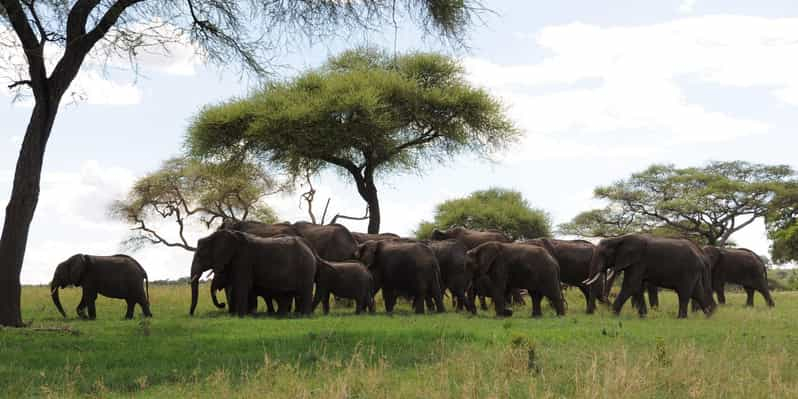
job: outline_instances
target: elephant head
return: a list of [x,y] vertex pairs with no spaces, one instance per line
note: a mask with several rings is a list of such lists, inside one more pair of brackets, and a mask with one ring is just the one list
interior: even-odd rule
[[223,273],[230,264],[245,239],[244,233],[236,231],[224,230],[218,230],[207,237],[203,238],[198,241],[197,248],[194,255],[191,268],[191,288],[192,296],[190,313],[192,316],[197,304],[199,279],[204,272],[213,268],[215,273]]
[[473,280],[476,280],[488,274],[493,266],[496,260],[500,254],[502,249],[501,245],[497,242],[488,242],[466,252],[466,271],[471,274]]
[[714,246],[707,245],[702,248],[702,251],[711,269],[719,262],[723,255],[722,249]]
[[630,234],[619,237],[604,239],[595,247],[589,269],[589,278],[583,282],[589,285],[595,283],[604,271],[610,270],[606,277],[609,281],[615,273],[621,271],[634,264],[639,263],[645,252],[647,242],[645,238],[634,234]]
[[70,285],[80,286],[87,267],[91,260],[89,256],[81,254],[76,254],[58,265],[50,285],[51,291],[51,296],[54,304],[62,316],[66,317],[66,315],[59,298],[59,288],[64,288]]

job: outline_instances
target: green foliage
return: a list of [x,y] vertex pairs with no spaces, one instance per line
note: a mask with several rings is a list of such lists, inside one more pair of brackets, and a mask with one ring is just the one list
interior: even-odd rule
[[[27,328],[0,330],[0,358],[14,360],[0,362],[0,386],[7,397],[150,397],[154,398],[303,397],[417,398],[480,397],[654,398],[702,396],[735,397],[792,397],[798,388],[798,348],[795,344],[798,293],[775,292],[776,309],[762,307],[746,308],[744,292],[727,292],[728,306],[719,308],[710,320],[695,312],[686,320],[675,320],[677,297],[670,291],[661,293],[661,307],[641,320],[628,304],[617,318],[603,305],[592,315],[583,314],[584,299],[578,290],[566,290],[569,303],[575,305],[566,317],[556,317],[544,300],[544,318],[530,319],[531,304],[517,308],[508,328],[501,328],[509,320],[497,320],[491,311],[480,311],[476,317],[464,314],[414,315],[408,303],[400,301],[393,317],[385,315],[381,307],[375,316],[352,316],[353,309],[333,307],[330,315],[305,318],[231,317],[214,308],[207,295],[207,284],[202,284],[198,314],[187,317],[189,288],[187,284],[162,286],[150,283],[154,317],[142,324],[137,306],[135,321],[123,320],[124,301],[99,296],[96,322],[62,318],[52,306],[48,287],[22,287],[23,309],[33,323]],[[64,305],[72,310],[80,299],[80,288],[62,290]],[[757,381],[762,383],[732,383],[728,381]],[[614,331],[604,336],[601,329]]]
[[766,226],[768,233],[768,237],[773,240],[771,248],[771,254],[773,262],[780,263],[792,261],[798,261],[798,184],[790,184],[784,189],[780,191],[773,203],[766,218]]
[[[212,163],[183,158],[174,158],[164,162],[160,169],[137,180],[126,198],[114,202],[111,207],[111,214],[131,224],[133,233],[125,243],[132,248],[137,248],[145,244],[162,244],[192,250],[184,235],[185,226],[196,219],[209,227],[215,222],[225,219],[241,220],[254,219],[269,223],[275,222],[277,218],[272,208],[261,201],[264,196],[286,190],[289,186],[285,183],[279,183],[264,172],[259,165],[247,162],[235,163]],[[180,241],[171,242],[162,234],[147,225],[158,218],[175,221]]]
[[502,231],[513,239],[547,237],[551,235],[551,225],[550,218],[547,213],[539,209],[532,208],[520,192],[498,188],[491,188],[487,190],[473,192],[467,197],[446,201],[436,206],[433,222],[422,221],[414,234],[421,239],[430,238],[433,228],[446,229],[454,225],[459,225],[471,229],[481,230],[494,229]]
[[630,178],[616,182],[611,185],[595,188],[594,197],[610,202],[607,207],[584,212],[576,216],[571,222],[560,225],[559,229],[562,233],[596,237],[618,235],[630,232],[646,232],[659,235],[686,237],[698,242],[724,246],[731,235],[768,213],[777,194],[789,189],[795,180],[795,173],[789,166],[783,165],[772,166],[738,161],[726,162],[711,162],[702,167],[678,168],[672,165],[654,165],[642,172],[633,174]]
[[[444,161],[466,150],[486,157],[517,139],[519,132],[505,114],[500,102],[481,89],[472,87],[466,79],[461,65],[451,57],[430,53],[410,53],[393,56],[375,49],[359,48],[330,58],[322,67],[308,71],[291,80],[269,83],[248,97],[205,107],[192,121],[187,137],[187,145],[192,155],[204,158],[255,156],[283,168],[296,176],[328,167],[335,167],[352,177],[359,193],[369,206],[372,218],[379,213],[375,175],[401,172],[423,173],[429,162]],[[371,220],[369,230],[380,227]]]

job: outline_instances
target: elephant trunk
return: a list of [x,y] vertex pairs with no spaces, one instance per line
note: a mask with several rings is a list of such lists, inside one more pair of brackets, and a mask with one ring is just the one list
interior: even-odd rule
[[598,248],[594,248],[589,267],[589,271],[588,278],[583,281],[583,284],[587,285],[591,285],[595,283],[601,276],[601,257],[598,251]]
[[211,286],[210,293],[213,304],[218,308],[221,309],[225,308],[226,304],[225,303],[221,303],[218,301],[216,293],[217,291],[216,287],[214,287],[212,283]]
[[194,316],[193,315],[197,304],[198,298],[198,291],[199,279],[200,275],[192,276],[191,285],[191,298],[190,315]]
[[65,319],[66,318],[66,314],[64,310],[60,301],[59,294],[59,289],[58,285],[55,282],[51,283],[51,294],[52,300],[57,309],[62,315]]

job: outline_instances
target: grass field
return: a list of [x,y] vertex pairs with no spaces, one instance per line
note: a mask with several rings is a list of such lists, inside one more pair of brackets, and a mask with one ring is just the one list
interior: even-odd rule
[[661,310],[651,312],[646,320],[638,319],[628,304],[620,318],[611,315],[604,307],[593,317],[583,314],[584,303],[574,290],[568,290],[569,315],[558,319],[549,308],[543,319],[531,320],[528,308],[517,308],[514,318],[496,319],[490,311],[474,317],[462,314],[412,316],[406,303],[393,317],[382,314],[355,317],[349,309],[335,309],[333,315],[301,319],[231,318],[213,308],[204,285],[197,317],[188,317],[189,286],[150,286],[153,320],[136,319],[123,321],[124,302],[102,298],[98,301],[96,322],[74,319],[80,289],[62,290],[62,300],[71,319],[63,320],[52,305],[47,287],[23,288],[23,314],[31,328],[0,330],[0,395],[11,397],[69,397],[73,396],[116,397],[402,398],[628,397],[637,398],[779,398],[798,397],[798,292],[775,292],[776,309],[767,309],[758,295],[755,309],[743,308],[744,294],[727,295],[729,303],[708,319],[694,312],[688,320],[675,320],[675,294],[663,294]]

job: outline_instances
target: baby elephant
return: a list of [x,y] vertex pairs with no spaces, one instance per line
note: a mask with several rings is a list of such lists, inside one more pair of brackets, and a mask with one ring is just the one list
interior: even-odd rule
[[[70,285],[78,286],[83,288],[82,298],[76,310],[79,317],[92,319],[96,318],[95,302],[98,294],[113,298],[125,299],[127,303],[126,319],[132,319],[135,304],[139,304],[145,317],[151,317],[148,296],[148,282],[146,272],[136,260],[126,255],[96,256],[77,254],[58,265],[50,285],[51,289],[52,299],[59,312],[66,318],[66,314],[60,302],[58,288],[65,288]],[[88,306],[88,317],[84,312]]]
[[371,274],[364,265],[356,261],[338,262],[321,261],[317,271],[315,296],[312,304],[313,310],[322,302],[324,314],[329,314],[329,297],[331,293],[337,297],[356,300],[356,314],[361,314],[367,307],[370,313],[374,313],[375,309],[373,294],[374,294],[374,284]]

